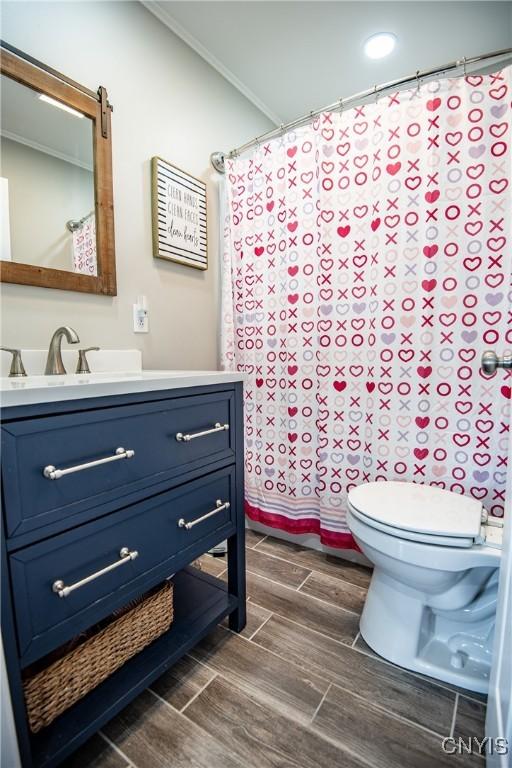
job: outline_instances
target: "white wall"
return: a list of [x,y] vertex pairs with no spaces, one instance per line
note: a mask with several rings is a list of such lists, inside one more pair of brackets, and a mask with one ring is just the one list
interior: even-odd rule
[[[272,127],[269,122],[253,105],[137,2],[6,2],[2,4],[2,39],[92,89],[105,85],[112,103],[114,194],[118,296],[113,298],[6,284],[1,284],[2,345],[30,348],[46,348],[53,330],[64,323],[75,327],[85,345],[98,344],[105,348],[141,348],[145,368],[217,368],[218,282],[218,237],[216,177],[208,162],[211,151],[230,148]],[[152,258],[150,195],[150,157],[157,154],[208,182],[209,270],[204,272]],[[132,304],[141,292],[147,295],[150,315],[150,334],[132,334]]]
[[0,140],[0,176],[8,178],[10,225],[11,259],[16,262],[72,271],[73,267],[72,233],[66,227],[66,221],[80,219],[94,210],[94,180],[91,172],[71,163],[2,136]]

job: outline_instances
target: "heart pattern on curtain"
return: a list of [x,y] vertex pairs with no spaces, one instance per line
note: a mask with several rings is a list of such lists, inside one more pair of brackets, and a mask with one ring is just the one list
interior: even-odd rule
[[315,533],[329,546],[352,547],[345,517],[349,488],[368,481],[394,479],[426,483],[479,499],[492,515],[504,514],[511,380],[503,371],[485,379],[479,365],[482,352],[491,347],[500,354],[512,340],[510,311],[511,235],[511,67],[501,72],[435,81],[341,113],[326,113],[311,123],[227,162],[226,209],[222,290],[222,367],[245,372],[246,512],[253,520],[294,533]]

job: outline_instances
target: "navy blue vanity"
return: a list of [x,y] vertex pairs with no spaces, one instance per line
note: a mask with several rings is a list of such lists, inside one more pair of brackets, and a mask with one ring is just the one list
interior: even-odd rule
[[[210,385],[167,388],[162,380],[154,390],[137,391],[89,397],[83,386],[77,398],[9,405],[2,410],[2,636],[22,766],[54,766],[73,751],[228,615],[231,628],[239,632],[245,625],[245,571],[244,548],[242,382],[227,378]],[[174,584],[174,621],[171,628],[48,726],[33,735],[28,727],[22,685],[23,670],[171,576]],[[190,566],[194,560],[226,538],[228,542],[228,584]]]

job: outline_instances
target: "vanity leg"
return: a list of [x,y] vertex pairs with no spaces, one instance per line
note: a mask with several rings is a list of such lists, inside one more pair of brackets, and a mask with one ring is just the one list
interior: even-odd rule
[[235,437],[236,465],[236,533],[228,539],[228,591],[239,598],[239,606],[229,617],[229,629],[240,633],[246,625],[246,583],[245,560],[245,525],[244,502],[244,458],[243,383],[235,383],[236,392],[235,399],[235,422],[236,426]]
[[234,631],[241,632],[244,628],[246,624],[246,588],[245,565],[245,530],[243,529],[228,539],[228,591],[239,598],[239,606],[229,617],[229,628]]

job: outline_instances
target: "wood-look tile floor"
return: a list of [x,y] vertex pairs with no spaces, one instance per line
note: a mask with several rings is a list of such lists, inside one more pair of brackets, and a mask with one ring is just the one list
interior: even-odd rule
[[[483,738],[486,699],[408,672],[379,658],[363,641],[357,629],[371,572],[360,566],[295,545],[247,531],[248,622],[241,635],[230,632],[225,621],[177,665],[146,690],[65,763],[66,768],[290,768],[454,768],[458,765],[484,767],[479,757],[446,755],[440,746],[444,736]],[[202,567],[217,577],[225,577],[226,559],[203,556]]]

